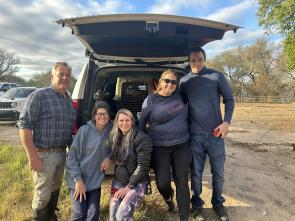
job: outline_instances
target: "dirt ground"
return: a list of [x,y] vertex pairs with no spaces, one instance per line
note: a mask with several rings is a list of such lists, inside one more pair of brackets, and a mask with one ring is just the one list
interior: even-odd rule
[[[226,150],[225,176],[224,195],[226,199],[225,205],[228,209],[230,220],[235,221],[295,221],[295,131],[295,104],[244,104],[236,106],[233,120],[228,137],[225,140],[227,145]],[[206,213],[211,221],[216,221],[217,219],[211,208],[210,200],[211,194],[211,176],[208,162],[204,171],[203,188],[204,186],[202,195],[206,203]],[[16,128],[12,125],[1,124],[0,127],[0,142],[9,142],[15,144],[19,144],[19,140]]]

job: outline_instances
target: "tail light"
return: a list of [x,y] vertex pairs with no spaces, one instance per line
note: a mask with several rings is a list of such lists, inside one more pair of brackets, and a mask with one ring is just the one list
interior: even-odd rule
[[79,100],[73,100],[73,106],[76,111],[77,115],[76,116],[76,121],[74,122],[73,129],[73,134],[76,134],[78,130],[78,123],[77,123],[79,111]]

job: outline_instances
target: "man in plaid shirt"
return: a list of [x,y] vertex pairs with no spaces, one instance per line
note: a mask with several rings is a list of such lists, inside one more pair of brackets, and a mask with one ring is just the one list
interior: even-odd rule
[[18,123],[20,138],[26,152],[34,181],[34,195],[32,205],[32,211],[33,213],[32,220],[41,221],[57,220],[55,212],[60,188],[64,171],[64,167],[66,155],[66,146],[70,144],[71,140],[73,125],[76,117],[76,113],[73,107],[71,99],[67,92],[71,77],[71,68],[66,62],[58,62],[52,67],[51,78],[51,86],[37,91],[31,94],[27,101],[25,106],[20,116]]

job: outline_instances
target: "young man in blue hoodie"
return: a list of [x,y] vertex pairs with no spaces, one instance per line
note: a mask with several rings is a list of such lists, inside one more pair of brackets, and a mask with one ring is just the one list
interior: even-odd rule
[[[206,220],[202,209],[204,202],[200,197],[202,190],[202,175],[204,168],[206,157],[208,155],[211,167],[213,191],[211,201],[214,210],[222,221],[229,220],[227,213],[223,206],[225,200],[222,195],[224,180],[224,172],[225,152],[224,137],[228,134],[234,108],[234,102],[231,90],[225,77],[222,73],[216,71],[205,67],[206,57],[205,51],[201,48],[195,48],[190,53],[188,58],[191,72],[180,79],[180,89],[184,99],[188,102],[189,108],[189,125],[191,137],[191,147],[193,155],[193,162],[191,168],[191,180],[192,196],[191,201],[194,214],[196,220],[201,221]],[[225,109],[224,117],[222,118],[220,106],[220,98],[222,96]]]

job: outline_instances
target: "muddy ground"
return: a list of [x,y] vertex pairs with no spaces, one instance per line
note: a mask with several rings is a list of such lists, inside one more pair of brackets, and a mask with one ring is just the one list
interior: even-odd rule
[[[230,218],[234,221],[295,221],[295,125],[295,106],[279,106],[279,111],[274,109],[272,106],[264,106],[258,107],[254,105],[250,107],[244,108],[242,112],[239,106],[235,114],[235,118],[231,126],[229,135],[226,139],[226,153],[224,194],[226,199],[225,206],[227,206]],[[211,194],[211,178],[210,169],[207,162],[204,174],[203,185],[203,197],[206,203],[206,212],[210,220],[218,220],[211,208],[210,200]],[[18,145],[19,141],[17,130],[13,125],[2,124],[0,127],[0,142],[7,142]],[[286,117],[281,122],[277,122],[284,116]],[[285,115],[282,115],[281,111],[287,111]],[[247,116],[245,109],[250,112]],[[266,109],[272,114],[267,114]]]

